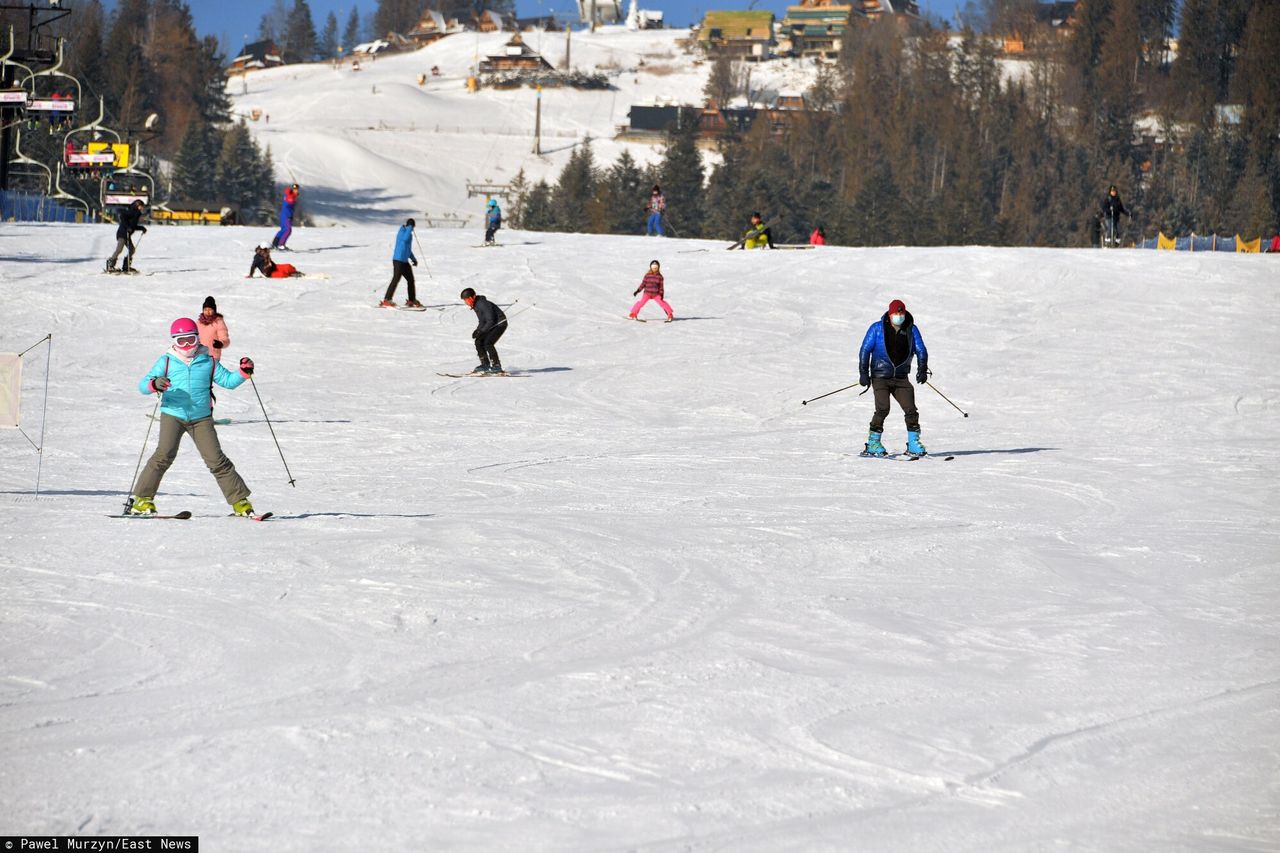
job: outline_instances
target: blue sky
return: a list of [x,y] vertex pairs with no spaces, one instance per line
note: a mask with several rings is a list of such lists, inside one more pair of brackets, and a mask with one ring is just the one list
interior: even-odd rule
[[[222,39],[225,50],[231,53],[240,49],[246,36],[253,39],[263,12],[272,5],[271,0],[188,0],[201,35],[215,35]],[[640,8],[662,10],[670,24],[684,26],[699,18],[709,8],[727,9],[748,8],[749,0],[640,0]],[[363,15],[374,12],[377,0],[309,0],[317,28],[321,28],[330,10],[336,12],[341,30],[354,5]],[[517,12],[524,17],[559,12],[563,17],[572,14],[576,17],[575,0],[517,0]],[[963,0],[919,0],[921,11],[951,20],[957,7],[963,5]],[[770,9],[780,16],[793,0],[758,0],[754,7]]]

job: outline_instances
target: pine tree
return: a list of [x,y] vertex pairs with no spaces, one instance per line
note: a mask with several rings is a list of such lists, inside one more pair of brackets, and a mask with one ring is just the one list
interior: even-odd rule
[[377,37],[383,37],[390,32],[405,33],[412,29],[421,17],[423,6],[422,0],[378,0],[378,4],[374,22]]
[[214,200],[219,195],[215,189],[217,151],[215,137],[208,125],[201,121],[191,121],[186,128],[173,170],[172,197],[181,201]]
[[223,71],[226,65],[226,58],[219,46],[217,38],[213,36],[206,36],[201,42],[196,60],[199,70],[197,77],[201,84],[198,90],[192,94],[199,109],[199,115],[207,124],[224,124],[230,120],[231,101],[226,89],[225,77]]
[[733,62],[728,55],[720,54],[712,63],[709,74],[702,95],[718,106],[727,106],[741,91],[739,76],[735,70]]
[[263,195],[262,182],[262,158],[243,120],[229,127],[223,136],[215,168],[215,179],[219,193],[225,199],[238,205],[241,209],[242,221],[252,221]]
[[522,167],[510,183],[511,191],[507,209],[504,213],[505,220],[509,223],[510,228],[520,230],[524,229],[524,211],[530,187]]
[[598,178],[595,167],[591,138],[588,136],[582,145],[575,148],[561,174],[552,194],[552,204],[555,211],[556,230],[578,233],[590,233],[596,231],[597,223],[592,222],[589,213],[589,202],[595,197]]
[[1248,240],[1260,236],[1267,238],[1277,232],[1277,216],[1272,204],[1268,178],[1261,163],[1255,158],[1251,158],[1248,166],[1235,188],[1228,214],[1229,228]]
[[870,176],[846,212],[840,229],[846,236],[848,244],[858,246],[896,245],[907,242],[900,218],[902,200],[887,162],[881,161],[873,168]]
[[618,234],[643,234],[645,217],[643,203],[645,188],[642,182],[642,174],[630,152],[624,149],[617,161],[605,171],[598,188],[599,216],[603,232]]
[[686,118],[681,127],[668,133],[666,151],[659,167],[660,183],[667,206],[667,216],[683,234],[700,233],[703,215],[704,173],[701,155],[697,148],[698,129],[696,121]]
[[105,13],[99,0],[92,0],[78,12],[78,25],[72,30],[66,53],[69,72],[80,80],[86,95],[97,96],[106,92],[106,68],[103,53],[104,49]]
[[547,231],[556,230],[556,219],[552,203],[552,190],[545,180],[540,180],[529,192],[525,200],[521,224],[521,229],[535,231]]
[[[1280,144],[1277,140],[1277,129],[1280,125],[1280,62],[1280,3],[1258,0],[1251,10],[1233,84],[1236,95],[1233,102],[1243,104],[1242,132],[1248,143],[1251,156],[1268,172],[1280,157]],[[1280,215],[1280,188],[1274,192],[1276,211]]]
[[317,44],[317,52],[320,58],[327,60],[336,56],[338,52],[338,23],[336,14],[331,10],[327,17]]
[[360,42],[361,24],[359,11],[357,7],[353,6],[347,20],[343,33],[343,43],[341,47],[344,49],[345,53],[349,55],[353,47]]
[[315,58],[316,50],[316,34],[311,11],[307,0],[294,0],[294,5],[288,16],[283,45],[284,58],[286,62],[309,62]]

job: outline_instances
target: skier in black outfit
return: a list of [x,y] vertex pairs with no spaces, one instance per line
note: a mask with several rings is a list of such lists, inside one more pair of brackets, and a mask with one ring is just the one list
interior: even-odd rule
[[1103,245],[1119,245],[1119,219],[1120,215],[1132,216],[1123,204],[1118,194],[1118,190],[1115,185],[1111,185],[1107,195],[1102,204],[1102,211],[1104,230]]
[[482,373],[502,373],[503,371],[495,345],[507,328],[507,318],[501,309],[482,295],[477,295],[472,288],[465,288],[459,297],[476,313],[478,324],[472,334],[480,362],[473,372]]
[[[140,199],[135,199],[121,214],[116,234],[117,240],[117,246],[107,262],[106,267],[106,272],[132,272],[132,261],[135,251],[135,247],[131,237],[134,232],[139,231],[146,233],[147,229],[139,224],[144,208],[144,202]],[[116,262],[120,254],[127,247],[128,253],[120,270],[116,269]]]

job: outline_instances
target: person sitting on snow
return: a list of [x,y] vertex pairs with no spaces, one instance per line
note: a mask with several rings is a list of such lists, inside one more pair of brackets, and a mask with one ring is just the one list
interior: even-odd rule
[[255,271],[261,271],[264,277],[273,278],[300,277],[304,274],[290,264],[277,264],[271,259],[269,247],[259,246],[255,248],[254,258],[247,278],[252,278]]

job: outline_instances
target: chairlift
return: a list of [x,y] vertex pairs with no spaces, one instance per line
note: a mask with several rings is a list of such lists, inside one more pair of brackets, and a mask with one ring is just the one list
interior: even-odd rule
[[[59,70],[63,64],[65,39],[59,38],[57,42],[57,59],[53,66],[42,71],[30,73],[24,82],[30,85],[29,99],[27,105],[28,127],[32,129],[41,121],[46,122],[51,133],[56,129],[70,126],[82,97],[81,85],[76,77]],[[40,94],[37,78],[66,78],[74,87],[74,97],[57,86],[47,87],[53,90],[46,94]]]
[[103,209],[116,206],[126,206],[139,199],[148,207],[154,194],[154,180],[149,174],[136,166],[141,157],[140,143],[135,142],[131,149],[129,163],[122,169],[118,169],[108,177],[103,179],[100,188],[100,198]]
[[[105,114],[104,99],[100,95],[98,117],[87,124],[68,130],[63,139],[63,163],[72,175],[80,180],[95,180],[114,171],[118,157],[115,147],[108,143],[94,151],[93,143],[105,133],[113,135],[118,145],[121,138],[119,134],[102,124]],[[84,144],[77,146],[75,136],[86,133],[90,138],[84,140]]]
[[[52,170],[46,165],[23,154],[21,150],[21,129],[15,130],[14,153],[9,162],[11,176],[30,178],[34,177],[38,180],[43,180],[44,187],[43,194],[48,195],[52,189],[53,179]],[[35,170],[42,170],[43,175]],[[13,167],[23,167],[17,169]]]
[[87,222],[92,216],[90,204],[85,200],[64,190],[61,185],[61,178],[63,171],[63,166],[61,162],[56,165],[56,171],[54,179],[54,192],[50,193],[49,198],[68,201],[83,209],[84,213],[84,218]]

